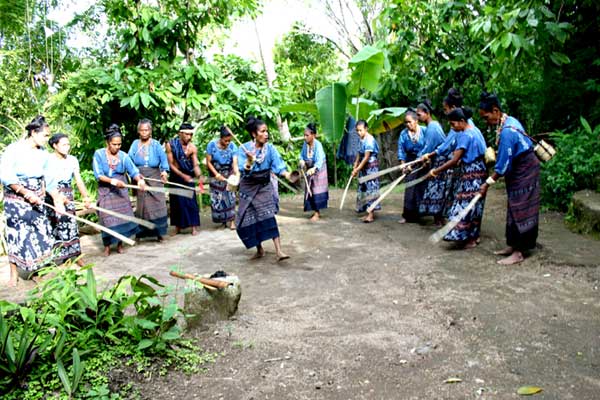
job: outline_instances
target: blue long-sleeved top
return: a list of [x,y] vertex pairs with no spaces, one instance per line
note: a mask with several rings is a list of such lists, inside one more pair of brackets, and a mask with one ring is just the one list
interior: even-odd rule
[[440,146],[444,141],[446,137],[440,124],[436,121],[432,120],[427,126],[424,132],[425,136],[425,144],[422,150],[417,154],[419,157],[425,154],[429,154]]
[[44,178],[47,193],[55,190],[58,183],[51,172],[49,159],[51,155],[44,149],[32,147],[28,141],[21,140],[6,147],[4,152],[0,161],[0,181],[6,186],[19,183],[20,180],[24,180],[30,178]]
[[441,144],[435,149],[435,153],[439,156],[447,156],[455,150],[456,146],[456,138],[457,132],[451,129],[448,134],[444,140],[442,144]]
[[477,132],[475,128],[468,128],[465,130],[457,133],[456,138],[456,150],[460,149],[464,149],[464,153],[462,157],[462,161],[467,164],[473,163],[476,159],[483,157],[486,148],[485,143],[482,139],[481,134]]
[[237,154],[238,150],[237,146],[233,143],[231,141],[226,149],[220,149],[217,144],[220,139],[216,139],[208,143],[206,151],[207,155],[211,155],[213,161],[218,163],[222,165],[228,165],[233,163],[233,157]]
[[140,174],[139,170],[129,156],[125,152],[121,151],[118,152],[118,161],[114,168],[110,168],[107,158],[107,148],[103,148],[95,151],[93,159],[93,168],[94,174],[97,180],[101,176],[105,176],[112,178],[114,173],[121,174],[127,173],[131,178],[135,178]]
[[314,139],[313,144],[313,152],[311,158],[308,157],[308,145],[305,141],[301,150],[300,159],[308,162],[309,160],[313,161],[313,165],[317,170],[317,171],[321,170],[325,162],[326,158],[324,150],[322,144],[316,139]]
[[398,141],[398,160],[403,161],[407,161],[408,154],[413,154],[416,156],[423,150],[426,141],[424,128],[419,125],[420,133],[418,140],[415,142],[410,138],[407,127],[400,133]]
[[135,139],[129,150],[128,154],[136,166],[140,166],[154,168],[159,168],[161,172],[170,170],[166,153],[165,151],[158,141],[154,139],[150,139],[150,143],[148,147],[144,146],[140,146],[140,139]]
[[[285,164],[278,151],[271,143],[266,143],[257,153],[254,142],[248,142],[238,148],[238,163],[242,176],[246,176],[254,172],[258,172],[266,170],[270,170],[275,174],[279,175],[287,169]],[[244,167],[247,159],[246,151],[255,155],[255,160],[250,171],[246,171]]]
[[533,146],[531,139],[524,134],[524,130],[522,124],[514,118],[509,116],[506,119],[500,133],[495,170],[498,174],[502,176],[510,172],[513,159],[523,153],[530,150]]

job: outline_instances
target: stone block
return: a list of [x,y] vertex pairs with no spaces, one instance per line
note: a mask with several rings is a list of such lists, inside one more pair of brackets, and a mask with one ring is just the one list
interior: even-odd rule
[[[214,290],[209,290],[197,284],[187,291],[184,297],[184,310],[186,314],[192,314],[186,320],[188,328],[204,327],[219,320],[226,320],[236,313],[241,296],[241,286],[239,278],[234,275],[230,275],[220,278],[212,278],[218,280],[222,280],[231,284],[225,288]],[[209,278],[209,275],[205,275],[204,278]]]
[[600,238],[600,193],[589,190],[584,190],[575,193],[572,198],[570,210],[569,224],[571,228],[580,233],[590,234],[596,238]]

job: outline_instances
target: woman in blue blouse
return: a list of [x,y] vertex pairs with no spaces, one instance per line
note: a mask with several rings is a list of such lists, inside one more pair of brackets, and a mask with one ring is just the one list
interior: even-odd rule
[[489,94],[484,92],[481,97],[479,114],[491,126],[497,125],[497,157],[494,172],[481,187],[481,194],[485,195],[490,185],[494,184],[502,175],[505,179],[508,202],[507,207],[506,237],[508,247],[494,253],[498,255],[508,256],[498,261],[499,264],[510,265],[522,262],[524,258],[524,253],[535,248],[538,234],[540,194],[540,185],[539,181],[540,165],[534,152],[532,140],[527,136],[523,127],[518,120],[502,112],[499,100],[494,94]]
[[[373,136],[368,131],[368,123],[364,120],[359,120],[356,124],[356,130],[360,140],[360,145],[358,153],[355,159],[352,175],[353,177],[370,175],[379,171],[379,163],[377,158],[379,151],[379,147],[377,142]],[[369,212],[368,210],[372,203],[378,199],[380,194],[380,183],[378,178],[373,179],[358,185],[356,211],[359,213],[367,211],[367,215],[361,220],[366,223],[370,223],[374,221],[374,210],[381,210],[381,204],[378,204],[375,209]]]
[[6,219],[6,240],[10,271],[9,286],[17,286],[18,276],[25,280],[45,265],[51,263],[54,240],[46,209],[43,205],[46,193],[51,194],[58,213],[65,213],[64,198],[57,189],[57,183],[50,171],[49,155],[44,148],[48,140],[50,129],[43,116],[37,116],[26,127],[26,138],[10,145],[6,148],[0,161],[0,179],[4,187],[4,211]]
[[[398,141],[398,159],[401,165],[415,160],[421,155],[426,145],[426,139],[425,130],[418,124],[417,115],[413,110],[408,110],[405,114],[405,122],[406,128],[400,133]],[[404,194],[404,204],[402,218],[397,222],[402,223],[413,223],[418,221],[419,217],[419,207],[428,183],[425,181],[407,189]],[[426,174],[428,170],[422,170],[417,173],[410,174],[405,178],[405,182],[409,182]],[[410,167],[403,173],[410,173]]]
[[[468,122],[472,115],[471,110],[462,107],[453,109],[447,116],[453,129],[457,132],[456,139],[457,143],[451,159],[441,166],[430,170],[429,176],[435,178],[444,171],[459,164],[459,177],[453,203],[449,211],[449,219],[456,218],[477,194],[487,175],[484,159],[485,143],[472,125]],[[463,248],[472,248],[477,245],[480,234],[484,205],[483,198],[476,205],[460,222],[456,227],[445,236],[444,240],[458,243]]]
[[[422,216],[430,215],[434,217],[434,223],[440,227],[443,223],[443,213],[447,195],[448,195],[449,177],[448,170],[433,179],[430,179],[426,184],[426,188],[419,206],[419,214]],[[426,123],[425,139],[426,139],[425,145],[419,154],[423,160],[429,159],[429,154],[437,152],[437,149],[444,145],[446,137],[440,124],[432,119],[432,106],[427,100],[417,106],[417,116],[420,122]],[[447,161],[447,156],[436,156],[432,164],[432,168],[436,168],[442,165]]]
[[263,241],[273,239],[278,262],[290,257],[281,250],[280,237],[275,215],[277,211],[277,206],[273,193],[274,188],[271,182],[271,172],[283,176],[289,180],[290,176],[285,164],[275,147],[268,142],[269,135],[266,123],[258,118],[249,117],[245,129],[252,135],[253,140],[242,145],[238,151],[238,164],[241,168],[241,177],[239,189],[239,206],[236,221],[237,234],[247,248],[256,247],[257,251],[253,258],[260,258],[264,256]]
[[[167,180],[169,168],[166,152],[158,141],[152,138],[152,122],[148,119],[143,119],[138,122],[137,128],[139,139],[134,140],[128,152],[129,156],[144,178],[152,178],[150,179],[145,179],[147,186],[158,187],[162,188]],[[140,231],[136,234],[136,239],[140,239],[146,237],[156,237],[158,242],[162,242],[167,232],[168,222],[166,201],[166,197],[164,193],[151,191],[137,191],[137,199],[135,215],[140,218],[150,221],[156,225],[156,229],[151,229],[141,226],[139,227]]]
[[305,189],[304,211],[315,211],[310,218],[311,222],[320,220],[320,210],[327,208],[328,198],[328,180],[326,159],[322,144],[316,138],[317,132],[315,124],[311,123],[305,128],[304,135],[305,141],[302,148],[300,156],[300,168],[306,170],[308,185]]
[[208,143],[206,151],[206,156],[207,166],[213,179],[210,181],[211,209],[212,218],[213,222],[225,225],[229,223],[230,229],[235,230],[235,208],[236,202],[235,193],[227,190],[227,178],[232,175],[239,175],[239,171],[237,161],[237,146],[232,142],[233,134],[225,125],[220,128],[220,137]]
[[[140,190],[145,190],[145,183],[138,169],[128,155],[120,150],[122,143],[122,135],[118,124],[111,124],[105,133],[106,147],[95,151],[93,159],[93,170],[98,183],[98,206],[129,216],[134,216],[129,198],[128,189],[124,186],[127,182],[125,174],[128,174],[131,179],[136,181]],[[114,216],[99,212],[99,219],[103,225],[127,237],[137,234],[140,226],[133,222],[129,222]],[[110,256],[110,245],[117,243],[117,253],[123,253],[122,242],[106,233],[102,232],[105,256]]]

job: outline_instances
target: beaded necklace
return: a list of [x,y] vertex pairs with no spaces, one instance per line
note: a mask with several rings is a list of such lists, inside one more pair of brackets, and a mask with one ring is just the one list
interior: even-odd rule
[[503,128],[506,122],[506,120],[508,117],[509,116],[505,113],[503,113],[499,122],[499,124],[496,131],[496,146],[498,146],[499,145],[500,135]]
[[112,171],[116,170],[117,165],[118,165],[120,160],[118,154],[115,156],[110,153],[108,149],[106,149],[107,162],[110,170]]
[[417,125],[417,128],[415,132],[414,133],[407,129],[409,137],[413,143],[417,143],[419,141],[421,129],[419,125]]

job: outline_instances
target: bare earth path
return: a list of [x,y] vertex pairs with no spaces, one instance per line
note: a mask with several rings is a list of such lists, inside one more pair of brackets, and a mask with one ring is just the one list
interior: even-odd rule
[[[106,259],[100,256],[99,237],[85,237],[84,246],[97,274],[111,280],[123,274],[149,273],[167,283],[183,285],[167,275],[174,264],[191,273],[210,273],[220,269],[240,276],[244,290],[236,318],[190,334],[201,338],[207,351],[223,353],[206,373],[188,377],[178,373],[136,382],[144,399],[517,399],[516,390],[523,385],[538,385],[545,390],[536,399],[600,399],[600,242],[570,233],[564,226],[560,214],[544,213],[539,241],[541,249],[519,266],[499,267],[492,251],[504,245],[505,196],[501,190],[493,190],[487,200],[481,246],[469,251],[449,250],[446,244],[433,245],[426,240],[435,229],[431,224],[399,226],[401,195],[386,200],[375,224],[362,224],[352,210],[354,197],[349,196],[345,211],[338,212],[340,191],[334,192],[323,222],[309,224],[301,210],[301,198],[283,198],[278,219],[284,248],[293,258],[277,264],[271,243],[266,244],[267,256],[260,261],[247,261],[253,253],[245,250],[234,232],[213,226],[205,214],[200,236],[182,235],[168,239],[164,245],[147,242]],[[20,299],[28,285],[16,291],[0,286],[0,298]],[[449,378],[461,378],[460,383],[444,383]]]

